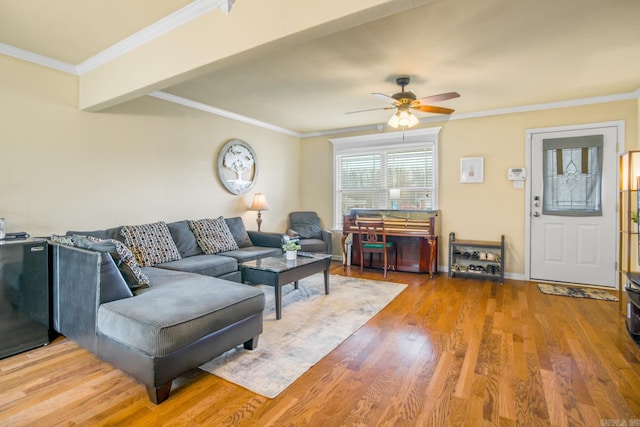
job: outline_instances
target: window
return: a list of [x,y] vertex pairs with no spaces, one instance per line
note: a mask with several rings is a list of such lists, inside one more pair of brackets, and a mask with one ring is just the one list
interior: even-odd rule
[[437,209],[436,167],[437,163],[437,134],[440,128],[420,130],[331,140],[334,145],[334,219],[336,228],[341,228],[343,218],[352,208],[375,209],[431,210]]

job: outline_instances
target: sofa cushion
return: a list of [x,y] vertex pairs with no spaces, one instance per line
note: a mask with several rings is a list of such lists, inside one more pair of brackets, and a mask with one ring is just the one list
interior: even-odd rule
[[173,222],[167,224],[168,228],[182,258],[198,255],[203,253],[197,242],[195,237],[189,226],[188,221],[184,220],[182,221]]
[[200,274],[215,277],[229,273],[238,270],[238,264],[235,258],[217,255],[206,255],[197,255],[170,262],[158,264],[155,267],[161,268],[169,270],[180,271]]
[[298,243],[300,244],[302,252],[325,252],[326,254],[327,248],[327,244],[324,240],[318,239],[300,239]]
[[195,237],[198,244],[205,254],[215,254],[220,252],[238,249],[238,245],[231,232],[227,224],[222,216],[215,219],[203,219],[196,221],[189,221],[189,225]]
[[98,310],[97,329],[101,334],[151,356],[163,356],[194,342],[203,337],[263,311],[265,299],[262,291],[253,287],[220,279],[187,273],[150,268],[159,272],[149,271],[152,283],[151,288],[143,291],[135,297],[102,304]]
[[248,234],[243,221],[241,217],[235,217],[231,218],[225,218],[225,221],[239,248],[254,246]]
[[149,279],[141,270],[130,250],[120,241],[113,239],[101,239],[91,236],[80,236],[76,235],[71,237],[75,246],[81,248],[101,252],[106,252],[110,254],[126,282],[131,291],[135,291],[149,286]]
[[122,226],[121,233],[125,239],[125,243],[132,251],[139,265],[143,267],[181,259],[181,256],[165,222],[160,221],[155,223],[132,226]]
[[266,257],[275,256],[279,256],[283,254],[282,249],[278,248],[271,248],[263,247],[251,246],[238,249],[238,250],[222,252],[217,255],[223,255],[226,257],[233,257],[240,263],[254,260]]

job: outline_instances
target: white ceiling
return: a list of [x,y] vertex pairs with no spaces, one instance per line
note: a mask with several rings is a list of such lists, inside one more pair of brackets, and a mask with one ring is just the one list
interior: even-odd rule
[[[413,79],[408,87],[420,97],[451,91],[458,91],[462,97],[437,104],[457,110],[452,117],[494,110],[615,95],[636,97],[640,86],[640,0],[436,0],[428,4],[375,21],[275,51],[266,49],[261,57],[235,61],[209,74],[162,89],[163,92],[303,134],[386,123],[391,112],[382,110],[348,115],[344,112],[387,106],[371,92],[393,93],[397,91],[394,81],[398,75],[409,75]],[[0,0],[0,42],[7,48],[17,48],[73,65],[78,65],[153,23],[189,4],[190,0],[59,0],[53,1],[19,0]],[[417,113],[424,121],[437,115]],[[248,0],[237,0],[235,9]],[[233,19],[233,9],[227,18]]]

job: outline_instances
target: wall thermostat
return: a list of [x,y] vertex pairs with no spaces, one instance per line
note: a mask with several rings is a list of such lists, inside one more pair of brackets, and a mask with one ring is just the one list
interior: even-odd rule
[[511,181],[525,181],[526,177],[526,169],[524,168],[509,168],[508,171],[508,179]]

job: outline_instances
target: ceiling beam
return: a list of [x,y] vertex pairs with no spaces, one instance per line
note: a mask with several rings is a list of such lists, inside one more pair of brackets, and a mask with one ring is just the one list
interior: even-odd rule
[[230,65],[238,61],[244,61],[267,54],[278,49],[293,48],[301,43],[339,31],[379,19],[429,3],[434,0],[326,0],[313,2],[294,0],[240,0],[234,6],[232,13],[226,15],[219,9],[212,10],[113,59],[80,75],[78,108],[88,111],[98,111]]

